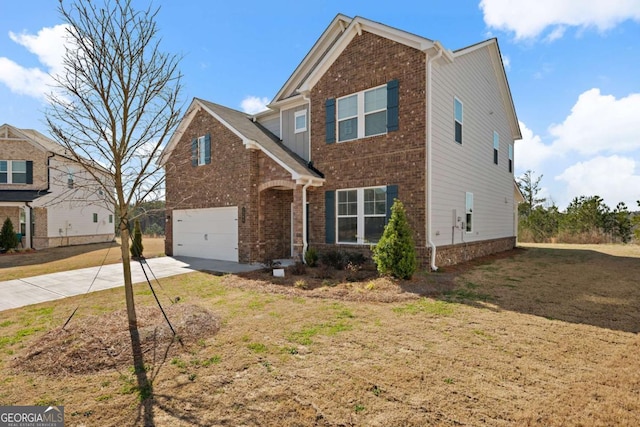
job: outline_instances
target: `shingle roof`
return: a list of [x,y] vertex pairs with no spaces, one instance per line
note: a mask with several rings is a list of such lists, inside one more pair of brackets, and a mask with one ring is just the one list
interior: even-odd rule
[[0,202],[30,202],[49,193],[45,190],[44,190],[0,190]]
[[253,121],[250,116],[244,113],[224,106],[200,99],[196,98],[204,107],[217,115],[230,126],[247,139],[255,142],[282,162],[292,171],[299,175],[317,178],[323,178],[318,173],[309,167],[307,163],[299,156],[284,146],[276,136],[256,122]]

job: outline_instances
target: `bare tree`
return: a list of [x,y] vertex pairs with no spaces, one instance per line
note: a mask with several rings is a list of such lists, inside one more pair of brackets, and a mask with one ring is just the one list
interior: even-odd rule
[[[106,195],[115,206],[122,240],[121,248],[129,329],[134,351],[134,366],[137,374],[141,397],[150,394],[151,386],[146,378],[142,356],[135,347],[139,340],[131,276],[129,245],[129,224],[133,207],[143,201],[158,198],[162,191],[164,177],[156,160],[163,146],[180,120],[181,75],[178,66],[180,57],[161,52],[156,19],[159,9],[150,7],[143,11],[134,10],[131,0],[108,0],[93,2],[78,0],[67,1],[60,0],[59,12],[68,26],[67,50],[64,59],[64,74],[54,76],[57,88],[50,98],[51,106],[47,112],[47,123],[53,137],[68,149],[74,159],[87,173],[100,182]],[[104,178],[102,170],[107,171],[108,179]]]

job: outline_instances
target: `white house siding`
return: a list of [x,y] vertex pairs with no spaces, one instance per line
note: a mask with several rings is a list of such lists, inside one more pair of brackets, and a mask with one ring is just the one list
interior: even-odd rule
[[281,138],[280,129],[280,116],[277,112],[272,115],[261,117],[258,121],[261,125],[279,138]]
[[[281,137],[284,144],[295,153],[304,159],[309,161],[309,132],[310,120],[308,107],[305,105],[282,111],[281,130]],[[298,133],[295,133],[294,122],[295,112],[305,110],[307,111],[307,131]]]
[[[110,241],[114,236],[114,213],[104,194],[93,178],[79,166],[58,157],[51,159],[50,168],[50,194],[38,199],[31,204],[35,207],[46,207],[46,225],[48,242],[47,247]],[[69,171],[73,171],[74,183],[73,188],[68,188]],[[93,221],[94,213],[97,214],[97,222]],[[36,222],[36,228],[45,226]]]
[[[454,63],[433,67],[433,158],[432,165],[433,241],[437,246],[509,237],[514,235],[514,216],[513,175],[508,168],[508,146],[513,143],[511,132],[492,62],[492,54],[487,46],[455,58]],[[455,215],[465,221],[465,197],[467,191],[474,194],[473,232],[467,233],[459,222],[454,225],[453,210],[457,210]],[[463,103],[463,141],[461,145],[454,141],[454,96]],[[499,132],[500,141],[498,166],[493,163],[493,131]]]

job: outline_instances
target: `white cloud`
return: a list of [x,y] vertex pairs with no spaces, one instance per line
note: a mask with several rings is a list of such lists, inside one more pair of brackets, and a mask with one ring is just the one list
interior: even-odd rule
[[570,114],[562,124],[551,126],[549,132],[555,138],[553,146],[563,153],[572,150],[585,155],[592,155],[602,152],[614,153],[634,151],[640,148],[640,120],[638,120],[638,111],[640,111],[640,93],[630,95],[624,98],[617,99],[610,95],[601,95],[600,89],[591,89],[581,94],[572,109]]
[[577,163],[569,167],[562,173],[555,177],[555,181],[563,181],[566,185],[566,192],[563,196],[565,205],[576,196],[592,196],[597,195],[603,198],[606,204],[612,209],[620,202],[624,202],[632,210],[637,208],[636,202],[640,197],[638,192],[640,188],[640,175],[636,170],[636,161],[631,158],[615,155],[607,157],[598,156],[587,161]]
[[506,55],[502,55],[502,60],[505,70],[510,70],[511,66],[511,64],[510,57]]
[[536,38],[548,28],[552,31],[546,39],[550,41],[562,36],[566,27],[571,26],[582,28],[594,27],[601,31],[605,31],[628,19],[640,21],[640,2],[635,0],[486,0],[481,0],[479,7],[483,10],[485,24],[492,29],[515,32],[515,38],[519,40]]
[[35,35],[25,33],[17,34],[10,32],[9,36],[11,40],[24,47],[31,53],[37,56],[44,69],[38,68],[27,68],[6,57],[0,57],[0,82],[5,84],[13,92],[38,98],[44,99],[45,95],[50,92],[53,81],[51,75],[63,72],[62,62],[65,50],[66,25],[59,25],[52,27],[46,27],[42,29]]
[[532,130],[527,127],[521,120],[519,123],[522,135],[522,139],[515,142],[514,152],[514,160],[516,167],[519,171],[523,171],[530,170],[535,171],[548,159],[553,155],[553,148],[549,145],[545,145],[542,141],[540,136],[534,134]]
[[266,105],[269,103],[269,99],[265,97],[260,98],[253,96],[249,96],[242,100],[241,105],[242,111],[248,114],[255,114],[259,112],[263,111],[267,109]]

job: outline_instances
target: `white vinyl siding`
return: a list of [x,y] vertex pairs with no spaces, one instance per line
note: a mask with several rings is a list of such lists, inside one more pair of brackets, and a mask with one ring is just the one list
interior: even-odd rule
[[[305,160],[310,160],[310,150],[309,143],[310,139],[309,124],[309,113],[307,104],[281,111],[282,131],[282,143],[288,148]],[[298,128],[304,118],[304,130]]]
[[[432,239],[437,246],[501,238],[513,236],[514,224],[513,175],[505,172],[506,167],[493,167],[491,151],[493,131],[497,132],[502,140],[498,150],[498,158],[507,158],[511,135],[511,130],[494,71],[500,60],[499,56],[493,59],[487,46],[456,58],[452,64],[433,66],[433,92],[432,203]],[[455,144],[454,114],[452,110],[455,97],[463,101],[463,145]],[[466,202],[466,192],[473,193],[474,201],[471,233],[467,233],[461,224],[465,222]]]

